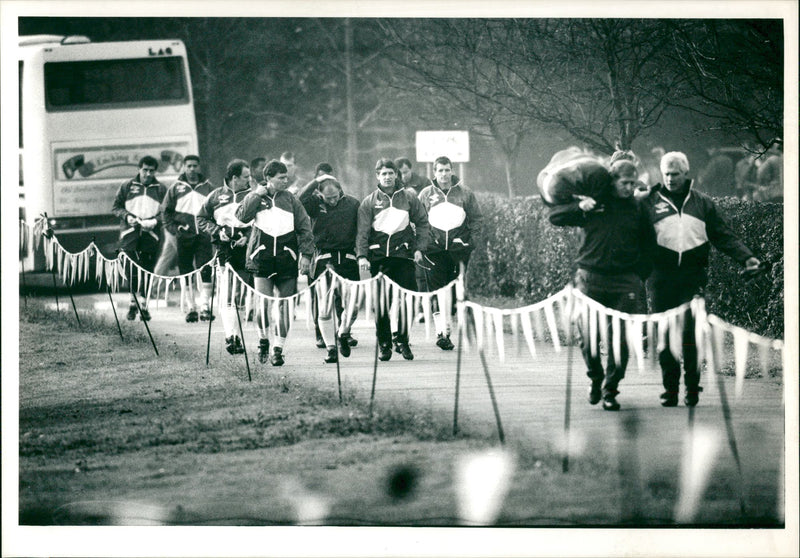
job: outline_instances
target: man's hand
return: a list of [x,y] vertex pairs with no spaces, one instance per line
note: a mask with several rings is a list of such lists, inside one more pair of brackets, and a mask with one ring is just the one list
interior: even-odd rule
[[596,200],[590,197],[584,197],[579,203],[579,207],[582,211],[587,212],[591,211],[595,208],[597,204]]
[[189,231],[189,227],[190,228],[188,224],[183,224],[185,225],[180,225],[178,226],[178,230],[183,231]]
[[224,242],[226,242],[230,241],[230,238],[225,231],[224,227],[220,229],[219,234],[219,239]]
[[415,263],[421,265],[424,261],[422,252],[420,250],[416,250],[414,254],[414,259]]
[[745,265],[745,271],[756,271],[762,265],[759,259],[755,257],[751,257],[746,260]]
[[308,256],[302,255],[300,259],[299,266],[299,273],[302,275],[309,275],[310,271],[310,259]]
[[157,219],[153,218],[149,219],[145,219],[140,221],[141,226],[142,230],[148,231],[152,231],[156,227],[158,223]]
[[248,239],[248,236],[241,233],[239,233],[237,240],[231,245],[235,248],[243,246],[247,243]]
[[259,184],[255,187],[254,192],[261,196],[263,196],[267,195],[267,189],[263,184]]
[[368,272],[370,269],[370,265],[368,260],[364,257],[359,257],[361,258],[358,258],[359,267],[360,271]]
[[132,214],[127,214],[126,217],[127,224],[132,227],[136,225],[139,221],[139,220],[136,216]]

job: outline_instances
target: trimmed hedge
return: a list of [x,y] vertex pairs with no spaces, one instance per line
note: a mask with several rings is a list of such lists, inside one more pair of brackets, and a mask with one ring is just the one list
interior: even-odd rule
[[[580,242],[579,229],[572,227],[555,227],[548,222],[546,208],[538,197],[510,199],[479,192],[478,199],[484,216],[486,244],[473,252],[468,271],[468,287],[471,294],[490,297],[511,297],[523,305],[539,301],[559,291],[572,279],[576,267],[573,262]],[[759,334],[775,338],[783,338],[783,205],[742,201],[734,198],[722,198],[716,200],[731,227],[759,258],[772,264],[770,272],[746,282],[740,273],[741,267],[725,255],[713,249],[709,269],[709,282],[706,295],[708,310],[729,322]]]

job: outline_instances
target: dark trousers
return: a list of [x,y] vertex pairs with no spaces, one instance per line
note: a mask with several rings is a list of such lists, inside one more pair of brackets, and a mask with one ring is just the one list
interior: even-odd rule
[[[695,283],[688,283],[675,280],[666,280],[660,281],[654,280],[652,284],[652,295],[653,309],[655,313],[662,312],[681,305],[692,300],[695,295],[702,295],[703,285]],[[682,347],[683,356],[684,380],[687,391],[698,391],[700,379],[695,338],[695,322],[689,309],[684,316],[684,325]],[[665,391],[675,393],[679,391],[681,372],[681,363],[676,359],[668,346],[658,354],[662,373],[662,381]]]
[[[576,274],[575,283],[579,291],[608,308],[628,313],[636,313],[638,306],[640,293],[642,288],[641,279],[633,273],[614,275],[603,275],[579,269]],[[610,317],[607,321],[608,354],[606,367],[604,372],[599,347],[599,339],[595,339],[596,355],[591,354],[591,340],[588,332],[580,331],[582,354],[588,369],[587,376],[594,382],[602,381],[602,392],[604,396],[618,394],[618,384],[624,377],[629,355],[625,334],[625,323],[620,320],[620,355],[615,355],[612,340],[612,322]]]
[[[390,257],[371,262],[371,272],[373,277],[381,272],[405,289],[416,290],[415,264],[413,260]],[[390,298],[382,312],[379,306],[375,311],[376,319],[376,332],[379,345],[385,346],[392,344],[392,336],[390,320],[390,309],[392,302]],[[408,343],[408,317],[404,318],[402,310],[399,314],[397,338],[397,343]],[[384,288],[381,284],[380,289]]]
[[[470,253],[468,252],[454,253],[446,251],[432,253],[426,254],[423,265],[430,268],[429,270],[423,270],[424,274],[424,282],[420,290],[427,292],[431,292],[440,289],[458,277],[460,270],[460,264],[463,263],[465,270],[468,264]],[[432,308],[434,312],[440,311],[438,296],[432,300]],[[455,300],[455,288],[451,289],[452,295],[452,300]],[[454,314],[456,308],[455,304],[451,307]]]
[[[213,249],[210,238],[204,234],[199,234],[189,237],[178,237],[177,242],[177,256],[179,272],[181,274],[189,273],[206,263],[213,257]],[[211,267],[207,266],[201,272],[201,280],[206,283],[211,282]]]
[[[156,232],[143,231],[129,228],[129,232],[120,238],[119,245],[120,251],[124,251],[132,260],[146,270],[151,272],[153,271],[159,247],[159,238]],[[138,280],[138,272],[132,269],[129,281],[131,290],[135,291],[139,289]]]

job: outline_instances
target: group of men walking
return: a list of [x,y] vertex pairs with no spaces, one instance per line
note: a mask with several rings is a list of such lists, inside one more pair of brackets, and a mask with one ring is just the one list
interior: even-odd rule
[[[712,245],[740,263],[750,272],[758,270],[762,264],[731,230],[714,201],[707,195],[695,189],[689,177],[689,161],[683,152],[668,152],[659,161],[663,183],[641,188],[635,156],[629,152],[615,152],[607,166],[590,157],[560,152],[540,175],[540,186],[546,203],[550,206],[549,219],[554,225],[582,227],[583,238],[576,260],[575,286],[579,291],[608,308],[627,313],[647,313],[643,283],[649,277],[651,312],[658,313],[680,306],[702,293],[706,285],[709,253]],[[601,401],[604,409],[614,411],[621,408],[616,396],[628,362],[625,323],[621,322],[619,354],[614,353],[614,344],[609,343],[606,368],[602,364],[598,340],[587,331],[580,331],[582,351],[590,381],[589,402],[594,405]],[[664,390],[660,397],[662,406],[673,407],[678,404],[681,373],[680,356],[683,360],[685,392],[684,403],[688,406],[696,406],[701,391],[693,317],[690,311],[683,316],[682,354],[676,356],[668,345],[658,352]],[[606,339],[612,339],[611,322]]]
[[[361,201],[346,193],[327,163],[318,164],[317,176],[302,188],[290,174],[285,157],[267,162],[234,159],[227,166],[224,186],[215,189],[199,172],[199,158],[191,154],[184,159],[184,172],[168,189],[155,178],[158,161],[151,157],[141,158],[137,176],[121,186],[112,210],[122,221],[120,249],[149,272],[158,267],[156,257],[161,243],[161,259],[170,249],[167,239],[160,243],[160,234],[165,228],[174,238],[179,271],[183,275],[201,268],[200,311],[198,315],[192,294],[186,322],[215,319],[209,305],[213,252],[222,264],[227,263],[259,293],[278,299],[271,329],[267,298],[262,300],[255,312],[259,333],[259,361],[281,367],[285,361],[283,350],[291,323],[290,308],[285,299],[297,293],[298,275],[307,275],[311,281],[331,270],[343,278],[356,281],[365,273],[381,273],[408,291],[435,291],[449,284],[466,264],[480,236],[482,217],[473,193],[452,173],[452,162],[444,156],[435,161],[433,182],[409,172],[412,164],[407,160],[380,159],[375,166],[376,188]],[[349,332],[356,313],[344,313],[346,293],[336,291],[331,305],[315,298],[314,311],[322,347],[327,349],[326,363],[337,362],[339,354],[347,358],[357,342]],[[397,320],[392,320],[392,300],[376,309],[376,331],[381,361],[389,360],[395,350],[406,360],[414,359],[408,340],[409,317],[401,311]],[[230,292],[219,298],[227,351],[234,355],[245,350],[236,331]],[[434,317],[438,346],[445,351],[454,349],[449,337],[449,318],[434,298]],[[127,318],[136,319],[137,307],[133,302]],[[141,307],[141,320],[151,319],[146,307]],[[131,297],[138,286],[131,275]]]
[[[121,220],[120,249],[146,270],[156,269],[161,227],[173,238],[163,242],[162,258],[174,247],[181,275],[202,267],[199,315],[191,293],[186,322],[214,319],[210,306],[212,258],[228,264],[258,292],[277,299],[271,342],[269,302],[264,298],[256,310],[259,334],[259,361],[281,367],[285,361],[283,350],[292,320],[286,299],[297,293],[298,275],[307,275],[312,282],[331,270],[344,279],[358,281],[362,274],[383,274],[405,290],[434,292],[450,284],[465,267],[482,233],[482,215],[473,192],[454,175],[452,162],[446,157],[435,159],[432,181],[414,174],[408,159],[380,159],[375,166],[375,188],[361,202],[345,191],[329,163],[318,164],[315,178],[302,187],[294,172],[294,156],[288,152],[279,160],[230,161],[226,169],[224,185],[215,189],[199,172],[199,157],[186,156],[182,175],[168,189],[154,177],[159,163],[152,157],[141,158],[138,175],[121,186],[112,210]],[[588,156],[563,151],[539,175],[539,185],[553,225],[581,227],[584,234],[576,259],[575,287],[607,308],[629,313],[647,313],[644,282],[650,276],[650,311],[661,312],[680,306],[703,292],[706,283],[709,252],[712,245],[754,271],[762,264],[730,229],[712,198],[693,188],[687,156],[679,151],[664,154],[659,164],[663,182],[652,186],[641,184],[634,154],[618,151],[606,164]],[[596,338],[581,330],[581,347],[591,383],[588,401],[613,412],[621,407],[616,398],[629,359],[623,321],[619,344],[607,347],[608,360],[604,369]],[[691,311],[684,316],[682,355],[666,347],[658,353],[664,389],[660,404],[669,407],[678,405],[682,357],[686,406],[697,405],[701,389]],[[313,300],[319,347],[327,349],[326,364],[348,356],[357,342],[349,332],[357,314],[346,312],[346,288]],[[406,360],[414,359],[408,337],[410,315],[399,311],[392,320],[394,299],[375,309],[379,360],[388,361],[396,351]],[[229,292],[219,298],[227,351],[234,355],[245,350],[236,330]],[[452,350],[449,309],[434,296],[433,318],[439,349]],[[141,320],[151,318],[146,307],[140,308]],[[137,306],[132,304],[127,318],[136,318]],[[136,291],[136,274],[132,274],[131,290]]]

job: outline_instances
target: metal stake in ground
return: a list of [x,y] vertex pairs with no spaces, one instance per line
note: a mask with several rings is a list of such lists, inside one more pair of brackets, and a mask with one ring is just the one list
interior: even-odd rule
[[21,276],[23,288],[23,300],[25,308],[27,309],[27,303],[28,291],[26,283],[24,264],[24,257],[20,259],[21,269]]
[[244,351],[244,353],[248,375],[248,380],[252,381],[251,373],[250,369],[245,340],[243,334],[243,330],[240,315],[238,311],[238,307],[236,302],[234,299],[232,302],[237,317],[237,321],[239,326],[241,340]]
[[[492,404],[497,426],[500,443],[505,444],[505,438],[498,407],[489,372],[485,357],[485,354],[483,348],[479,348],[479,354],[487,384]],[[477,332],[475,337],[477,340]],[[475,327],[474,322],[472,327]]]
[[[206,365],[207,367],[209,365],[210,345],[211,333],[211,329],[213,320],[214,302],[214,298],[216,287],[217,262],[216,259],[212,267],[212,284],[210,308],[209,322],[207,340]],[[235,306],[235,301],[233,301],[233,302]],[[227,292],[226,295],[227,298]]]
[[573,325],[571,320],[567,332],[567,356],[565,402],[564,433],[564,454],[562,460],[562,472],[568,472],[569,466],[570,421],[571,405],[572,375],[573,345],[574,345],[573,332]]
[[82,324],[81,324],[77,310],[72,293],[71,288],[68,281],[66,281],[65,284],[73,309],[78,325],[82,328]]
[[110,285],[107,284],[107,291],[111,306],[115,319],[118,329],[119,334],[122,341],[124,342],[124,338],[122,333],[120,323],[116,311],[114,302],[112,297]]
[[[373,376],[370,399],[369,410],[369,416],[372,417],[373,413],[373,407],[375,392],[377,373],[378,362],[379,340],[376,333],[375,343]],[[380,301],[382,294],[381,289],[384,281],[378,281],[375,286],[376,290],[376,305],[374,309],[375,313],[379,312]],[[388,312],[388,307],[386,309]]]
[[[741,462],[733,429],[731,415],[724,384],[724,380],[720,374],[714,371],[717,381],[720,397],[722,409],[729,445],[737,467],[739,480],[738,484],[740,504],[740,511],[743,517],[746,513],[744,490],[744,482]],[[715,352],[714,356],[715,362],[719,363],[721,357]]]
[[[155,352],[158,357],[159,355],[157,348],[147,322],[147,320],[142,320],[147,332]],[[138,298],[135,293],[135,289],[131,288],[130,292],[133,298],[138,311],[139,315],[141,315],[142,311],[141,307],[139,303]]]
[[453,429],[453,435],[456,435],[458,431],[458,410],[460,387],[461,355],[462,357],[462,342],[463,328],[459,325],[459,330],[457,344],[457,359],[456,374],[455,395],[454,406]]
[[[335,303],[332,303],[330,310],[332,314],[335,338],[335,343],[339,342],[338,325],[337,313],[336,312]],[[340,371],[340,362],[339,357],[337,354],[336,365],[338,390],[339,400],[341,404],[343,401]]]

